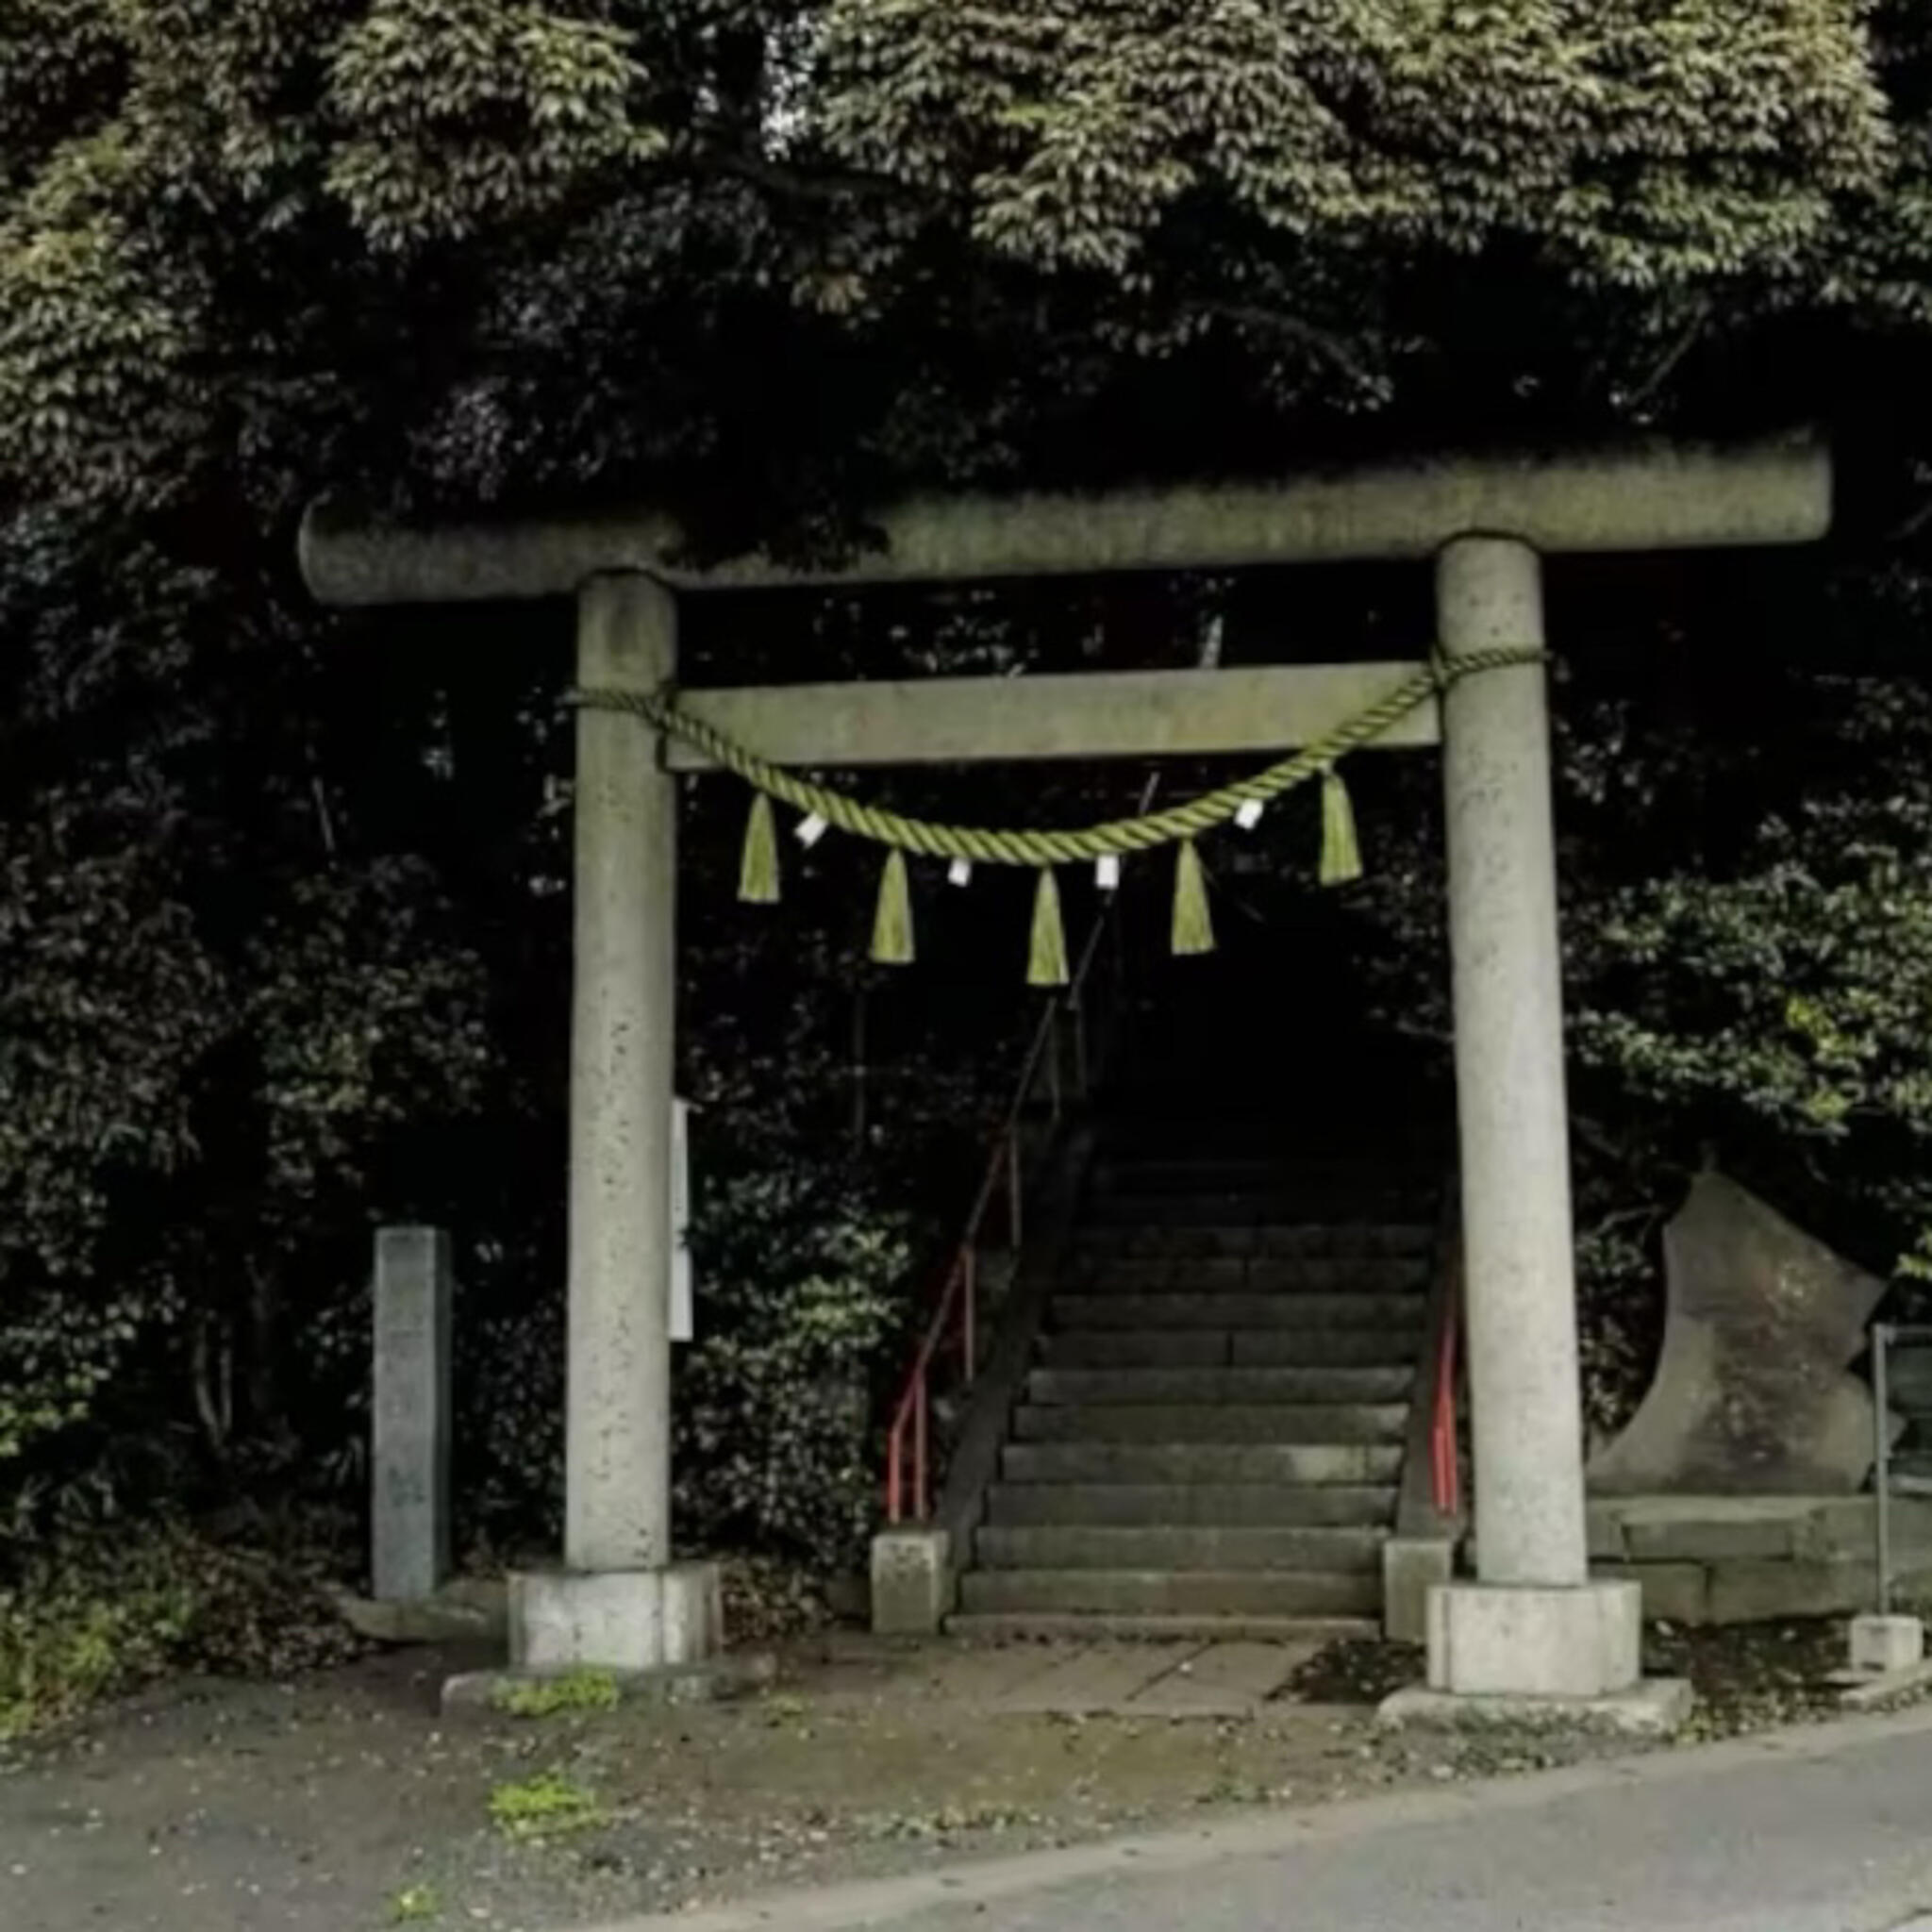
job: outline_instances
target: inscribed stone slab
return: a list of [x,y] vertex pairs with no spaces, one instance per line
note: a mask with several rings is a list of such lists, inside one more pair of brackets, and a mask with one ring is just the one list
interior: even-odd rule
[[1686,1204],[1665,1231],[1668,1303],[1665,1338],[1656,1378],[1629,1426],[1592,1462],[1588,1480],[1599,1494],[1661,1492],[1844,1494],[1860,1489],[1873,1464],[1873,1403],[1866,1386],[1847,1373],[1885,1285],[1804,1233],[1740,1186],[1711,1172],[1697,1178]]
[[449,1573],[451,1549],[449,1505],[452,1270],[449,1239],[442,1229],[425,1226],[391,1226],[378,1229],[375,1251],[371,1473],[373,1594],[380,1602],[432,1598]]

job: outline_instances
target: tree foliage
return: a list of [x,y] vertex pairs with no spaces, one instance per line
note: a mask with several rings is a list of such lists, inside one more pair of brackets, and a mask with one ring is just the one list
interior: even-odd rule
[[1349,262],[1382,279],[1445,253],[1473,259],[1517,249],[1584,284],[1663,293],[1745,274],[1806,278],[1851,201],[1888,193],[1898,175],[1889,103],[1873,69],[1863,6],[1799,0],[1771,6],[1593,0],[1393,6],[1353,0],[1293,7],[1228,0],[1187,7],[1148,0],[940,8],[916,0],[838,0],[827,14],[828,139],[881,174],[965,200],[974,234],[1018,258],[1123,275],[1187,244],[1175,231],[1206,213],[1253,229],[1249,257],[1270,243],[1321,270]]
[[[1724,354],[1797,316],[1845,329],[1923,324],[1929,241],[1926,28],[1915,8],[1846,0],[1116,0],[946,7],[930,0],[132,0],[113,9],[27,0],[0,42],[0,407],[9,425],[5,472],[33,496],[164,506],[242,481],[258,516],[324,484],[492,497],[592,486],[651,487],[737,541],[831,510],[841,481],[1051,459],[1078,411],[1129,394],[1144,412],[1127,447],[1108,437],[1105,462],[1255,453],[1258,425],[1427,407],[1474,426],[1659,409],[1693,372],[1734,405]],[[1834,390],[1827,367],[1789,369],[1784,415]]]

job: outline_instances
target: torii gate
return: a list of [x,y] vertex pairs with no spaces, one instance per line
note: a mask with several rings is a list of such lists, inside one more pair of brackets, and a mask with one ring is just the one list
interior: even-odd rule
[[[679,599],[713,589],[957,580],[1434,558],[1440,650],[1447,656],[1543,643],[1542,555],[1800,543],[1824,537],[1832,512],[1829,456],[1797,439],[1727,452],[1685,447],[1515,459],[1447,459],[1262,485],[1079,496],[959,497],[911,503],[881,517],[884,547],[835,571],[798,571],[755,557],[700,572],[679,565],[680,531],[653,514],[613,514],[421,531],[352,524],[319,508],[303,529],[301,562],[313,593],[335,606],[575,597],[580,686],[652,694],[675,676]],[[1474,1445],[1475,1581],[1432,1591],[1429,1685],[1449,1696],[1626,1698],[1640,1686],[1640,1588],[1589,1579],[1545,672],[1529,662],[1453,682],[1441,703],[1468,1352]],[[577,718],[565,1568],[511,1579],[513,1663],[643,1670],[700,1660],[722,1641],[714,1576],[670,1561],[670,1300],[676,857],[675,769],[693,763],[637,716],[588,708]],[[681,694],[681,702],[777,762],[849,764],[900,760],[1286,750],[1311,741],[1359,705],[1392,667],[1285,666],[1240,673],[1089,674],[1016,691],[979,680]]]

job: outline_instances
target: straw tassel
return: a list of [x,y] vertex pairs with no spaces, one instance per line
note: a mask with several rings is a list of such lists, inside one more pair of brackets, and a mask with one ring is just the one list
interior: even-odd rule
[[1324,887],[1349,883],[1361,877],[1363,870],[1353,807],[1345,785],[1338,771],[1331,766],[1323,776],[1323,832],[1319,876]]
[[1032,987],[1063,987],[1071,982],[1059,897],[1055,874],[1051,867],[1042,867],[1039,874],[1033,914],[1027,980]]
[[771,906],[780,900],[779,860],[772,801],[762,791],[754,791],[742,845],[739,891],[741,903]]
[[1215,941],[1203,869],[1194,842],[1188,839],[1177,847],[1172,928],[1172,952],[1177,956],[1194,956],[1213,952]]
[[877,964],[908,965],[915,958],[908,871],[904,854],[895,847],[889,852],[882,872],[874,924],[871,957]]

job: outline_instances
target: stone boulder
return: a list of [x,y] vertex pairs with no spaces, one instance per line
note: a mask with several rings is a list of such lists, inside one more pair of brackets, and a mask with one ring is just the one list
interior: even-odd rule
[[1865,1345],[1867,1325],[1886,1285],[1801,1231],[1744,1189],[1717,1174],[1706,1173],[1665,1232],[1668,1305],[1664,1341],[1654,1382],[1627,1427],[1591,1462],[1588,1486],[1597,1494],[1841,1494],[1861,1490],[1874,1462],[1874,1406],[1870,1390],[1847,1369]]

